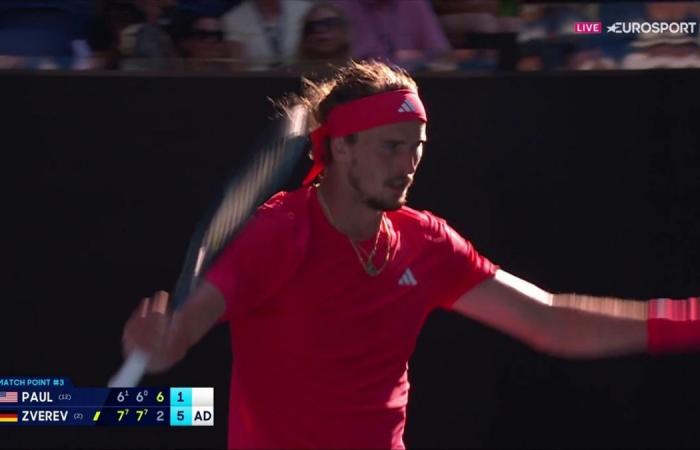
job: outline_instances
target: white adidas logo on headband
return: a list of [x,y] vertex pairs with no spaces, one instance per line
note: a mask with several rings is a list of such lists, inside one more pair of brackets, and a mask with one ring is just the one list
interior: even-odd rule
[[408,100],[404,100],[404,101],[398,111],[399,112],[403,113],[404,112],[416,112],[414,108]]

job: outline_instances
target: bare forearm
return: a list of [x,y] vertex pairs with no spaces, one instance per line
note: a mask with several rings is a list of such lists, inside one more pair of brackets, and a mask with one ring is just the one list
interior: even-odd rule
[[[648,352],[652,354],[675,352],[695,352],[700,350],[700,298],[674,299],[663,298],[644,301],[604,297],[595,297],[572,294],[559,294],[551,297],[558,318],[553,326],[553,335],[564,335],[562,347],[557,347],[560,352],[573,352],[584,357],[612,356],[633,353]],[[582,339],[572,335],[578,330],[583,335]]]
[[648,305],[646,301],[605,297],[598,297],[575,294],[555,294],[553,298],[552,306],[588,312],[623,319],[646,320],[648,317]]
[[191,346],[200,341],[203,337],[214,325],[224,312],[225,308],[225,301],[223,297],[215,287],[204,280],[184,305],[174,315],[174,321],[179,321],[181,330],[184,335]]
[[575,294],[552,294],[530,283],[502,270],[498,270],[494,277],[486,280],[460,297],[453,305],[454,310],[521,340],[539,351],[566,358],[599,358],[649,352],[655,354],[675,352],[700,351],[700,298],[694,297],[682,300],[659,299],[646,301],[626,300],[617,298],[584,296]]
[[210,284],[203,282],[182,307],[174,313],[166,331],[162,353],[159,357],[160,361],[155,364],[159,371],[171,367],[182,359],[193,345],[200,341],[203,337],[213,326],[223,313],[225,306],[224,300],[220,293]]
[[[548,327],[540,346],[542,351],[559,356],[571,358],[600,358],[644,353],[647,348],[646,308],[643,315],[637,303],[626,305],[627,300],[608,298],[587,297],[563,294],[553,296],[553,309]],[[610,314],[604,315],[599,312],[606,308]]]

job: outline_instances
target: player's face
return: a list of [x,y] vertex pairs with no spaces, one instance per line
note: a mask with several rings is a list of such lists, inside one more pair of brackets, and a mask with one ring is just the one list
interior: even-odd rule
[[348,146],[349,164],[348,181],[362,202],[374,209],[383,211],[396,210],[406,203],[408,190],[412,183],[418,165],[422,156],[423,146],[426,140],[426,125],[416,121],[391,124],[358,133],[356,143]]

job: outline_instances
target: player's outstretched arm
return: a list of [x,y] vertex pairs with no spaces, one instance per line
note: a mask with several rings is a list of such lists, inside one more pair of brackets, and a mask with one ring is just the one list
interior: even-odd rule
[[454,310],[506,333],[523,341],[539,351],[566,358],[598,358],[648,352],[657,353],[680,351],[700,351],[700,320],[692,317],[676,317],[672,319],[649,316],[649,303],[631,300],[563,294],[551,294],[500,269],[494,277],[482,283],[462,296],[453,306]]
[[125,325],[123,335],[123,348],[125,356],[138,347],[150,355],[147,371],[153,373],[165,371],[181,360],[192,346],[198,342],[213,326],[223,314],[225,307],[224,298],[215,287],[206,281],[202,282],[180,309],[174,313],[168,311],[168,294],[163,291],[156,292],[153,297],[143,299]]

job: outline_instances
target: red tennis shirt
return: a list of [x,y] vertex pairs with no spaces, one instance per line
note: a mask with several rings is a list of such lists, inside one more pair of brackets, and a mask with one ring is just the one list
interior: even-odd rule
[[[380,268],[389,246],[390,260],[378,277],[367,276],[347,237],[336,230],[325,218],[313,186],[290,192],[277,193],[260,208],[207,274],[206,279],[220,290],[227,302],[226,318],[230,323],[234,360],[231,380],[228,446],[232,448],[402,448],[409,386],[406,367],[422,324],[435,307],[449,308],[464,293],[495,273],[497,267],[476,252],[473,246],[444,222],[430,213],[405,207],[388,213],[388,233],[381,233],[374,263]],[[360,243],[369,253],[373,240]]]

